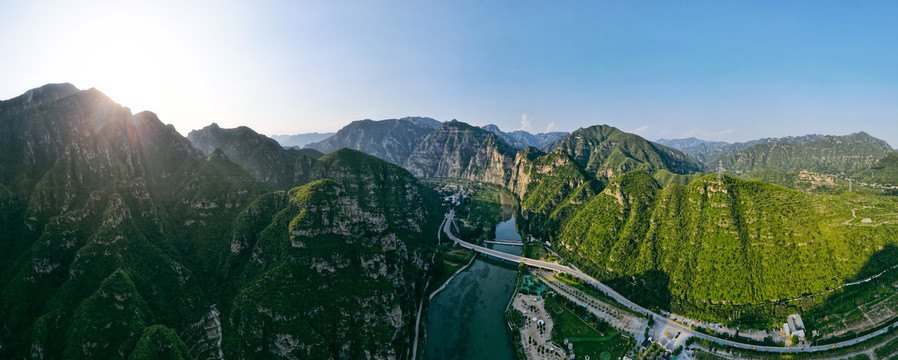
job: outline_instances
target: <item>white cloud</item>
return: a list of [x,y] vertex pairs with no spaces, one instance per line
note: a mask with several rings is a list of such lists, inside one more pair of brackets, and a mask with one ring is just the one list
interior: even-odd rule
[[648,125],[643,125],[631,131],[631,133],[640,134],[638,135],[642,135],[651,127]]
[[528,119],[527,114],[523,114],[522,117],[520,130],[527,131],[529,132],[532,128],[532,124],[531,123]]
[[557,128],[555,124],[555,122],[549,122],[546,128],[546,132],[551,132],[557,130]]

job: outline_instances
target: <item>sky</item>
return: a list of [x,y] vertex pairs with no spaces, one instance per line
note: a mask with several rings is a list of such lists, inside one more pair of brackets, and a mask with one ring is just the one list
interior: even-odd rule
[[652,139],[694,137],[710,140],[734,141],[812,133],[843,135],[863,130],[898,147],[898,2],[796,1],[351,1],[161,1],[5,1],[0,4],[0,99],[8,99],[47,83],[69,82],[82,89],[94,87],[135,113],[148,109],[184,134],[214,122],[225,128],[246,125],[265,135],[337,130],[353,120],[427,116],[443,121],[455,119],[477,125],[496,124],[504,130],[567,131],[603,123]]

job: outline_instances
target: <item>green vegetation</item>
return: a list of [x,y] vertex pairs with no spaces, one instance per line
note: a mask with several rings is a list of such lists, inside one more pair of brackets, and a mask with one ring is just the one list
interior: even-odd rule
[[664,170],[677,174],[687,174],[702,171],[702,166],[683,152],[658,144],[648,141],[637,135],[623,132],[616,128],[605,125],[597,125],[575,131],[569,135],[560,139],[553,145],[552,149],[560,150],[568,154],[580,164],[587,171],[599,178],[610,179],[633,170]]
[[193,359],[186,345],[176,333],[174,330],[162,325],[156,325],[145,328],[128,360],[184,360]]
[[825,136],[815,141],[795,144],[783,142],[768,144],[759,144],[736,153],[729,154],[718,159],[712,164],[711,169],[716,169],[720,164],[727,171],[753,171],[767,168],[790,172],[805,170],[828,174],[853,174],[872,165],[892,151],[891,147],[884,141],[873,137],[863,132],[843,136]]
[[450,249],[449,245],[440,245],[436,253],[431,275],[433,276],[429,289],[431,292],[437,289],[441,286],[453,275],[460,269],[467,265],[475,255],[475,252],[469,249],[459,248]]
[[659,170],[652,173],[653,178],[663,187],[672,184],[686,185],[704,176],[704,174],[700,173],[696,173],[685,175],[672,173],[665,170]]
[[552,341],[557,344],[562,344],[565,338],[574,344],[574,350],[578,359],[584,359],[587,355],[595,359],[601,359],[603,352],[616,359],[624,356],[633,344],[633,340],[615,330],[608,324],[592,316],[587,311],[564,298],[557,296],[545,296],[547,311],[553,320],[553,326]]
[[856,180],[864,183],[885,185],[894,186],[898,186],[898,152],[890,152],[884,157],[880,159],[868,169],[862,169],[853,174],[851,177]]
[[[761,170],[748,172],[740,175],[741,178],[749,180],[755,179],[796,190],[818,194],[824,194],[837,195],[848,190],[849,186],[848,182],[842,180],[832,176],[805,170],[789,172],[771,169],[765,169]],[[860,186],[856,184],[853,189],[857,192],[862,190]]]
[[[386,359],[405,356],[412,336],[408,325],[424,292],[425,266],[432,257],[442,212],[435,193],[418,182],[408,171],[358,151],[342,150],[323,156],[307,151],[290,151],[285,155],[269,141],[245,127],[220,136],[206,155],[151,113],[132,114],[96,90],[78,91],[69,85],[72,94],[26,105],[21,99],[0,102],[0,125],[8,136],[0,137],[0,232],[0,358],[192,358],[219,352],[218,340],[226,357],[358,358],[363,353]],[[289,181],[276,177],[300,156],[307,162],[292,168]],[[315,180],[294,190],[265,193],[271,188],[287,188]],[[231,159],[259,163],[241,167]]]
[[881,346],[875,349],[874,353],[878,358],[883,359],[889,356],[898,352],[898,337]]
[[834,196],[811,195],[756,181],[746,181],[726,176],[720,181],[712,174],[687,185],[671,185],[663,189],[645,172],[635,171],[612,181],[602,194],[580,207],[575,215],[565,221],[558,236],[561,245],[555,248],[581,269],[645,305],[720,322],[737,322],[766,327],[789,312],[819,306],[824,298],[782,305],[775,301],[824,292],[852,280],[875,274],[891,264],[888,259],[897,229],[889,219],[873,220],[883,226],[850,226],[843,223],[851,218],[851,210],[866,207],[888,211],[897,205],[889,198],[849,194]]

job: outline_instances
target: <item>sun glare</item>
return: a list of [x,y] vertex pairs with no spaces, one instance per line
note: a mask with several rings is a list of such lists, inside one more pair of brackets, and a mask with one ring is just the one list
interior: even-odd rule
[[88,25],[82,30],[84,34],[78,37],[79,41],[71,43],[70,53],[73,57],[70,63],[74,84],[81,87],[95,87],[120,104],[131,107],[132,111],[138,111],[159,108],[165,103],[172,101],[172,91],[183,77],[177,62],[174,58],[175,39],[168,38],[164,29],[156,29],[149,24],[129,19],[133,21],[113,21]]

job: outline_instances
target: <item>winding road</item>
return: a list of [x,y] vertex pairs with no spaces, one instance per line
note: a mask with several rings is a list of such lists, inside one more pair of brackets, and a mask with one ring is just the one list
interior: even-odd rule
[[687,326],[645,308],[631,301],[604,284],[577,269],[556,263],[537,260],[509,254],[470,243],[462,240],[453,235],[450,228],[454,217],[454,210],[450,210],[443,225],[443,232],[458,245],[496,258],[524,264],[531,266],[565,273],[583,280],[592,285],[619,303],[636,312],[652,317],[658,323],[678,329],[685,335],[691,336],[724,345],[743,349],[777,353],[816,352],[830,350],[854,345],[886,333],[889,328],[898,327],[898,322],[875,332],[850,340],[828,345],[796,347],[788,347],[766,346],[741,343],[696,331]]

